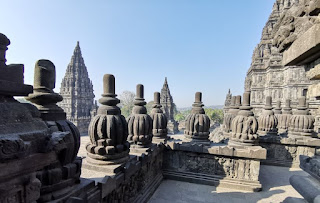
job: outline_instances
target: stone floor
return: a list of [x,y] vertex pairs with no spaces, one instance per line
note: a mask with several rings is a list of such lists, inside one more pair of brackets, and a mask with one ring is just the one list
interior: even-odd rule
[[150,200],[149,203],[165,203],[169,202],[180,203],[194,203],[215,202],[220,203],[224,202],[233,203],[252,203],[256,202],[267,203],[271,203],[282,202],[287,197],[302,198],[289,183],[289,177],[292,175],[308,175],[300,169],[291,169],[284,167],[268,166],[262,165],[260,177],[263,187],[263,191],[254,193],[252,192],[242,192],[224,188],[218,188],[211,186],[190,183],[170,180],[164,180],[159,187]]
[[[302,198],[294,189],[290,184],[289,181],[290,176],[295,175],[301,175],[305,176],[308,174],[300,169],[291,169],[284,167],[268,166],[262,165],[261,167],[260,180],[263,187],[263,191],[254,193],[250,192],[237,191],[224,188],[218,188],[211,186],[190,183],[170,180],[164,180],[150,199],[149,203],[193,203],[216,202],[220,203],[224,202],[233,203],[231,202],[240,203],[246,203],[257,202],[266,203],[273,202],[271,203],[282,202],[287,197]],[[86,156],[85,144],[89,142],[89,136],[81,136],[81,146],[78,155],[84,157]],[[82,172],[82,177],[95,179],[104,175],[83,169]]]

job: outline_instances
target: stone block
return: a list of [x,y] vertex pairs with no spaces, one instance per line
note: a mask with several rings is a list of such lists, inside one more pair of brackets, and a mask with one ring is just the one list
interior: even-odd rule
[[304,65],[311,62],[320,57],[320,24],[315,24],[303,34],[296,40],[293,43],[289,49],[284,52],[283,57],[283,65],[285,66],[300,65]]

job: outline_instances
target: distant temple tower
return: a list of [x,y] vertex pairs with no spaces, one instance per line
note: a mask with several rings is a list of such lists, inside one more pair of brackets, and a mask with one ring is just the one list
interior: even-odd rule
[[89,78],[87,70],[82,56],[80,47],[78,41],[73,54],[70,62],[68,66],[64,77],[62,81],[60,90],[60,94],[63,98],[63,101],[59,103],[59,106],[64,109],[67,115],[67,119],[75,124],[78,128],[81,133],[87,133],[89,124],[92,116],[94,116],[96,112],[97,106],[94,102],[94,98],[93,87],[91,80]]
[[227,94],[226,97],[224,105],[224,114],[227,112],[231,104],[231,100],[232,96],[230,89],[229,89]]
[[165,78],[165,81],[163,87],[161,91],[161,98],[160,103],[162,106],[163,113],[166,115],[168,122],[167,129],[168,127],[168,133],[170,134],[174,134],[179,132],[178,128],[178,124],[174,119],[174,109],[175,105],[173,102],[172,96],[171,96],[167,81],[167,78]]

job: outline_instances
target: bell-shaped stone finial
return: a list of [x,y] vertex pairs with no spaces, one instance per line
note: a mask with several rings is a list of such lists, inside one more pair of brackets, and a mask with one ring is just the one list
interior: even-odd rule
[[33,103],[34,103],[41,113],[41,118],[44,120],[51,121],[64,120],[66,119],[66,115],[62,108],[61,108],[56,104],[64,99],[62,97],[59,93],[54,93],[53,89],[55,88],[56,77],[56,73],[55,66],[50,60],[42,59],[36,62],[34,72],[34,89],[33,93],[28,95],[29,96],[25,98]]
[[8,49],[7,46],[10,45],[10,41],[4,34],[0,33],[0,68],[2,68],[6,67],[6,50]]
[[138,84],[136,88],[136,97],[134,102],[134,106],[132,110],[132,114],[128,119],[128,131],[129,135],[128,137],[128,141],[138,147],[138,146],[143,147],[147,147],[151,144],[153,135],[152,134],[152,125],[153,125],[151,117],[147,114],[147,111],[144,105],[146,104],[145,100],[144,99],[144,87],[142,84]]
[[258,123],[252,111],[250,110],[252,109],[250,105],[250,92],[245,92],[243,95],[243,103],[237,115],[232,121],[232,130],[230,138],[229,145],[255,145],[257,142],[259,137],[257,136]]
[[154,103],[152,107],[151,113],[150,115],[153,121],[153,125],[152,130],[153,138],[161,138],[166,139],[167,137],[167,119],[165,115],[161,109],[160,98],[160,94],[159,92],[155,92],[154,95]]
[[292,116],[291,116],[289,125],[288,136],[312,136],[312,135],[314,131],[314,126],[315,118],[311,115],[309,115],[309,110],[306,105],[306,99],[305,97],[301,97],[300,99],[299,97],[299,103],[296,111],[294,111]]
[[229,109],[227,113],[224,116],[224,134],[225,136],[229,136],[230,131],[231,133],[232,126],[231,128],[232,121],[237,115],[239,111],[239,109],[241,105],[241,96],[239,95],[237,96],[233,96],[231,100],[231,104]]
[[184,133],[186,138],[191,139],[194,141],[203,141],[208,142],[210,124],[210,120],[208,116],[206,115],[204,110],[202,107],[204,106],[202,102],[202,93],[198,91],[195,95],[195,101],[192,108],[191,114],[187,116],[185,123],[185,128],[186,126]]
[[278,120],[276,116],[275,116],[273,111],[272,110],[272,100],[271,96],[267,96],[266,99],[266,103],[264,109],[259,117],[258,122],[259,126],[258,128],[258,132],[259,136],[272,135],[277,135],[278,128],[277,130]]
[[129,157],[129,149],[130,145],[127,141],[128,131],[127,127],[127,123],[125,119],[121,114],[120,108],[116,106],[120,101],[116,98],[115,89],[115,79],[113,75],[109,74],[105,74],[103,78],[104,92],[101,99],[98,100],[102,105],[98,109],[97,115],[91,119],[88,132],[90,137],[90,143],[86,146],[88,157],[88,162],[92,164],[105,165],[117,164],[125,162]]
[[[81,159],[77,158],[77,154],[80,146],[80,133],[75,125],[66,119],[66,115],[62,108],[58,107],[56,103],[63,100],[61,96],[53,91],[55,86],[56,74],[55,66],[51,61],[42,59],[36,62],[34,72],[34,91],[25,98],[33,103],[34,103],[40,112],[42,120],[44,120],[51,133],[51,138],[50,143],[58,143],[56,147],[56,153],[59,158],[60,164],[55,164],[55,165],[38,172],[42,185],[45,189],[41,194],[40,200],[47,199],[45,201],[56,200],[52,193],[56,193],[61,195],[60,197],[69,195],[67,191],[59,187],[66,182],[69,182],[71,187],[80,177],[81,169]],[[61,174],[65,174],[56,179],[54,178],[55,174]]]
[[292,109],[290,105],[291,105],[291,101],[290,99],[286,99],[285,103],[285,107],[282,108],[282,115],[281,113],[278,117],[278,131],[280,134],[287,133],[288,131],[290,119],[292,115]]

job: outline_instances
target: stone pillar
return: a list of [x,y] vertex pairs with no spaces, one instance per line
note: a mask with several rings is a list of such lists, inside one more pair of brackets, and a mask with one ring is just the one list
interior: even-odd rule
[[296,111],[293,112],[293,114],[290,119],[288,136],[312,136],[314,132],[314,124],[315,120],[313,116],[309,115],[309,111],[306,105],[306,98],[304,97],[300,97],[299,99],[299,103]]
[[38,202],[44,202],[57,200],[56,193],[59,193],[59,197],[68,196],[70,191],[65,188],[70,187],[79,182],[82,162],[80,158],[77,158],[77,154],[80,146],[80,133],[74,124],[66,120],[66,113],[55,103],[62,101],[62,97],[53,91],[56,80],[56,72],[54,64],[51,61],[42,59],[36,62],[34,74],[34,92],[25,98],[33,103],[34,103],[40,112],[42,120],[44,120],[50,130],[53,142],[57,142],[57,147],[56,152],[59,156],[59,162],[54,164],[55,166],[39,171],[37,175],[42,183],[41,190],[41,196]]
[[241,106],[241,96],[239,95],[237,96],[232,96],[231,100],[231,104],[228,111],[224,116],[224,132],[223,134],[227,137],[229,137],[231,132],[231,127],[232,121],[236,116],[239,111],[239,107]]
[[[129,149],[130,145],[127,141],[128,131],[127,127],[127,123],[125,119],[121,114],[120,108],[116,106],[120,101],[116,98],[115,89],[115,77],[110,74],[105,74],[103,78],[103,82],[104,92],[98,102],[102,105],[98,109],[97,115],[91,120],[88,131],[90,138],[90,143],[87,144],[86,148],[88,156],[87,159],[88,165],[85,166],[88,168],[97,168],[94,166],[112,165],[119,164],[123,163],[129,159]],[[105,167],[106,169],[109,167]]]
[[282,113],[281,105],[281,101],[277,101],[276,104],[276,106],[273,110],[275,116],[276,116],[278,120],[279,122],[279,118]]
[[142,84],[138,84],[136,88],[136,97],[134,102],[134,106],[132,110],[132,114],[128,119],[128,134],[129,132],[128,141],[132,144],[133,144],[132,148],[148,148],[150,145],[152,141],[152,127],[153,125],[151,117],[147,114],[147,110],[145,107],[146,101],[145,103],[144,94],[144,87]]
[[161,138],[163,141],[167,139],[167,118],[165,114],[163,112],[161,108],[162,107],[160,103],[160,94],[159,92],[155,92],[154,95],[154,103],[152,107],[151,113],[150,115],[153,121],[152,133],[153,135],[153,140],[157,142],[157,141],[161,141]]
[[266,103],[263,111],[258,119],[258,132],[259,136],[273,135],[277,135],[277,134],[278,128],[277,130],[278,120],[276,116],[275,116],[273,111],[272,110],[272,100],[271,96],[267,96],[266,99]]
[[288,130],[290,119],[292,115],[292,109],[290,105],[291,101],[290,99],[286,99],[285,104],[285,106],[282,110],[282,114],[279,115],[278,120],[278,130],[279,134],[287,133],[288,131]]
[[192,108],[191,114],[187,116],[185,123],[185,128],[186,126],[184,133],[186,138],[189,140],[201,142],[209,142],[209,136],[210,120],[208,116],[206,115],[204,110],[202,107],[204,106],[202,102],[202,93],[200,92],[196,92],[195,97],[195,101]]
[[250,105],[250,92],[245,92],[243,95],[243,103],[236,117],[233,119],[232,124],[232,132],[230,138],[229,145],[242,146],[249,146],[257,144],[259,136],[257,135],[258,123],[252,111],[252,107]]

